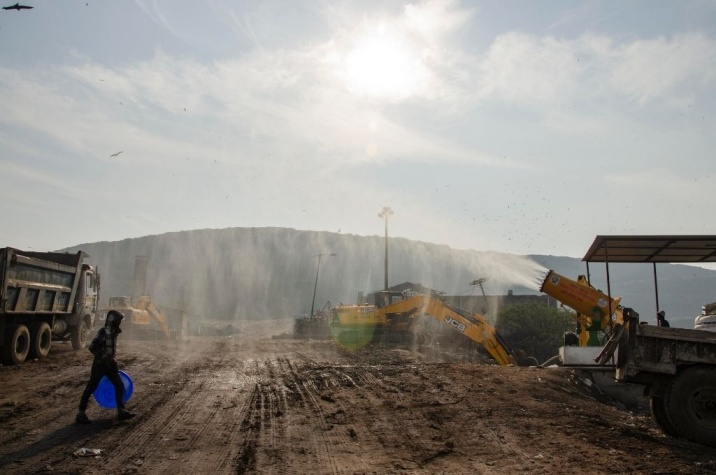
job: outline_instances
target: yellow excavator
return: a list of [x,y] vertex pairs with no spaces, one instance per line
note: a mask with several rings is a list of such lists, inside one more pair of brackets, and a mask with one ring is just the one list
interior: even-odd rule
[[102,309],[100,315],[104,318],[110,309],[120,311],[125,317],[121,327],[128,337],[133,338],[176,339],[176,335],[170,328],[168,318],[164,311],[155,304],[153,302],[149,296],[140,296],[135,299],[126,297],[110,297],[108,308]]
[[507,343],[494,327],[481,314],[474,314],[448,304],[436,296],[418,295],[406,296],[402,292],[384,291],[376,294],[376,305],[340,305],[332,309],[330,324],[332,332],[339,341],[367,342],[379,338],[386,337],[399,340],[413,337],[418,331],[416,322],[422,317],[430,317],[461,333],[474,342],[483,346],[496,362],[502,365],[512,364],[517,365],[517,361]]

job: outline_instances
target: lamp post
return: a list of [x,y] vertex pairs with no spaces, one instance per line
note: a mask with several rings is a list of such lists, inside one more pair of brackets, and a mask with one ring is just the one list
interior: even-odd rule
[[469,285],[475,286],[479,286],[481,290],[486,307],[483,311],[483,313],[487,313],[489,309],[489,305],[487,300],[483,286],[483,283],[487,281],[489,279],[485,278],[479,278],[475,280]]
[[388,290],[388,217],[395,213],[388,207],[383,207],[382,211],[377,216],[381,218],[384,218],[385,222],[385,265],[384,286],[384,290]]
[[312,320],[313,317],[315,301],[317,286],[321,260],[322,256],[336,256],[336,253],[321,253],[313,257],[318,257],[318,262],[314,287],[313,297],[312,301],[311,312],[309,316]]

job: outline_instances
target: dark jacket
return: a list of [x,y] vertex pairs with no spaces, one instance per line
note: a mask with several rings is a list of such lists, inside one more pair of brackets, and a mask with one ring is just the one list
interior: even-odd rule
[[103,364],[110,364],[115,363],[117,337],[122,330],[118,327],[124,317],[118,312],[114,311],[110,311],[107,316],[104,327],[100,329],[88,348],[95,358],[95,362]]

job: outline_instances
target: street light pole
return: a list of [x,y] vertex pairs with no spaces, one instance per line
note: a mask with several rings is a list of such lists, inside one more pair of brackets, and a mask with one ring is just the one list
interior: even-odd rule
[[384,284],[384,290],[388,290],[388,217],[395,213],[388,207],[384,207],[377,217],[384,218],[385,222],[385,262],[384,269],[385,267]]
[[315,281],[314,285],[314,289],[312,302],[311,311],[309,318],[313,318],[314,311],[315,305],[315,300],[319,273],[321,260],[322,256],[336,256],[336,253],[321,253],[313,257],[318,257],[318,262]]
[[487,313],[489,309],[489,304],[487,300],[485,292],[482,284],[488,280],[487,278],[479,278],[475,280],[469,285],[475,286],[479,286],[481,290],[486,307],[483,311],[483,313]]

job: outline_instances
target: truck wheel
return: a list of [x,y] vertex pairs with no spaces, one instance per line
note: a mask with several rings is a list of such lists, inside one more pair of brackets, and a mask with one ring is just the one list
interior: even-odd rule
[[40,359],[45,357],[49,354],[51,345],[52,337],[51,330],[49,324],[45,322],[40,323],[35,323],[30,326],[30,350],[29,348],[28,358],[33,359],[35,358]]
[[30,336],[28,328],[24,325],[20,324],[21,325],[11,325],[6,328],[6,335],[3,350],[3,360],[9,364],[21,364],[26,360],[30,347]]
[[666,414],[663,397],[650,397],[649,403],[650,411],[654,420],[664,433],[670,436],[677,436],[676,432],[673,427]]
[[716,367],[695,366],[685,370],[674,378],[668,389],[664,399],[664,408],[668,419],[671,423],[677,435],[693,442],[716,447]]
[[86,348],[90,333],[90,329],[85,319],[84,318],[79,321],[78,325],[72,328],[71,333],[71,339],[72,345],[74,350],[81,350]]

